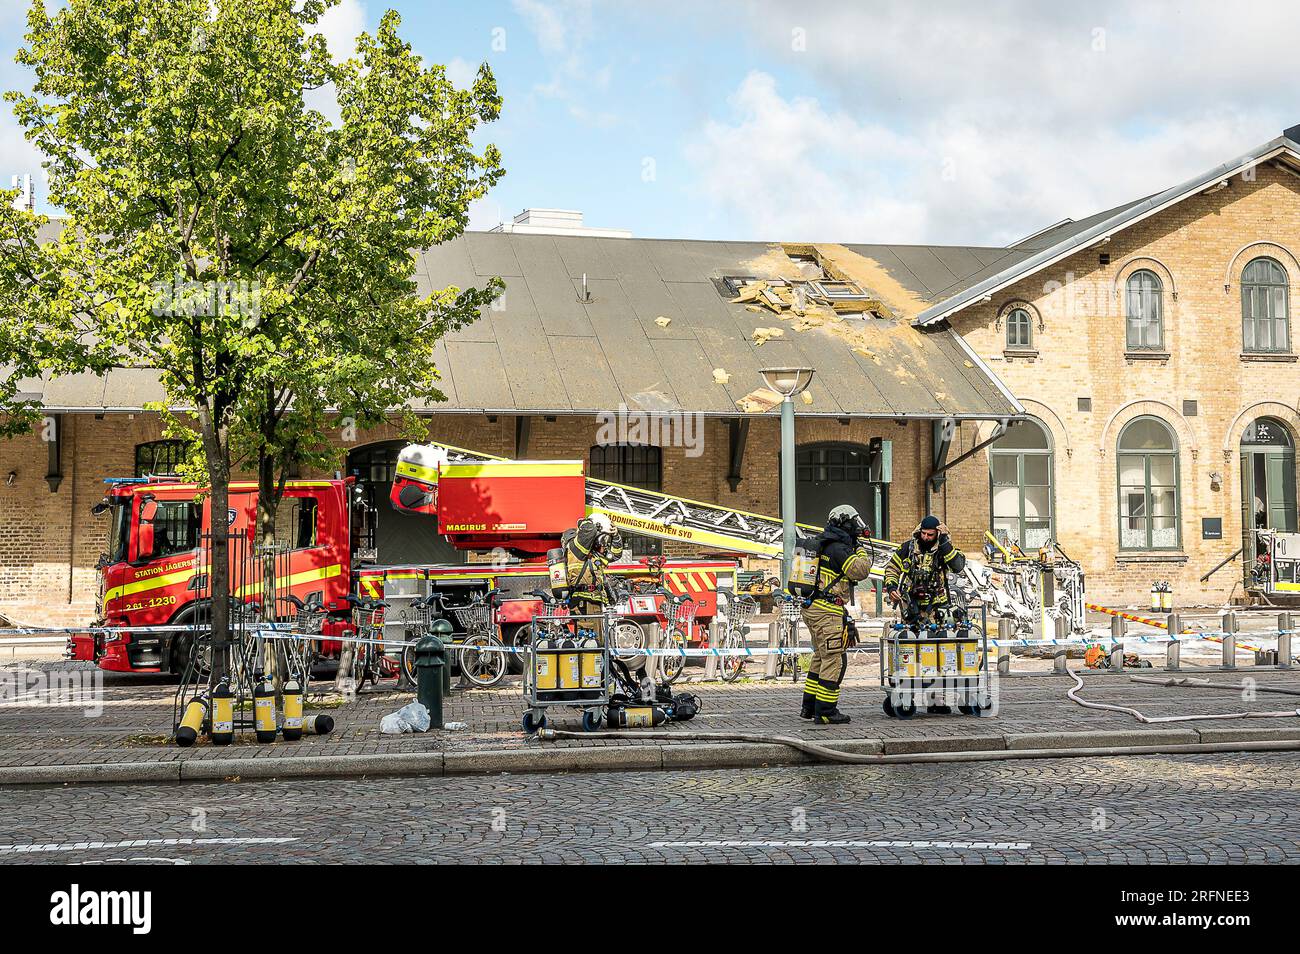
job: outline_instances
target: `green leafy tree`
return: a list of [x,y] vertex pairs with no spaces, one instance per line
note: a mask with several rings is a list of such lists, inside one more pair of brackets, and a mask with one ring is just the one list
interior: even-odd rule
[[[475,147],[474,132],[499,114],[500,100],[486,64],[467,91],[453,87],[441,66],[425,64],[399,36],[400,17],[386,12],[374,35],[362,34],[351,57],[334,63],[316,27],[329,0],[73,0],[53,14],[35,0],[19,60],[36,74],[32,93],[7,93],[26,135],[45,154],[51,202],[66,214],[58,240],[34,246],[32,219],[7,215],[2,241],[23,250],[23,265],[0,270],[0,304],[22,298],[22,307],[1,317],[0,347],[21,354],[0,359],[29,370],[69,371],[143,367],[158,372],[169,404],[191,414],[215,514],[227,511],[232,464],[245,440],[283,462],[288,447],[317,448],[328,411],[361,408],[372,416],[415,399],[438,399],[433,348],[439,334],[476,318],[497,287],[417,293],[415,252],[463,232],[471,200],[484,195],[503,173],[495,146]],[[225,673],[229,624],[228,536],[224,520],[215,520],[212,544],[214,678]],[[339,120],[332,123],[307,100],[326,87],[337,97]]]

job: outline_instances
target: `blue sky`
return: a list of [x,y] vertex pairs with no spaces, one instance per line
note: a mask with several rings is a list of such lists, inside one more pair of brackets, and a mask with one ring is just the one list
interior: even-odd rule
[[[1300,123],[1292,44],[1300,29],[1300,4],[1271,2],[1089,3],[834,2],[830,0],[636,3],[613,0],[510,0],[475,3],[342,1],[322,26],[334,49],[343,53],[358,30],[372,28],[388,5],[402,13],[405,35],[426,58],[443,62],[463,83],[482,60],[491,64],[505,99],[504,114],[487,135],[502,148],[508,175],[474,213],[472,227],[487,227],[527,206],[582,209],[589,225],[631,229],[638,237],[1003,244],[1064,217],[1079,217],[1176,183]],[[23,0],[2,0],[0,85],[21,88],[29,81],[11,62],[21,38]],[[0,124],[0,173],[38,172],[37,159],[7,116]]]

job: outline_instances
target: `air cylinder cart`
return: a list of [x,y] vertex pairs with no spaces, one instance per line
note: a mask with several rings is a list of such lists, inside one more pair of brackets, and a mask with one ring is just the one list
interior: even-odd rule
[[583,730],[594,731],[602,726],[609,697],[610,652],[606,641],[599,636],[601,616],[539,614],[533,617],[529,667],[525,674],[524,693],[528,708],[523,717],[523,730],[531,735],[546,725],[546,708],[563,704],[581,710]]
[[946,701],[950,694],[955,695],[960,713],[977,717],[993,707],[988,668],[988,639],[981,606],[981,622],[975,625],[968,619],[909,624],[897,621],[885,623],[880,656],[880,682],[887,693],[881,707],[887,716],[904,719],[911,718],[917,711],[918,702],[935,705],[940,712],[948,712]]

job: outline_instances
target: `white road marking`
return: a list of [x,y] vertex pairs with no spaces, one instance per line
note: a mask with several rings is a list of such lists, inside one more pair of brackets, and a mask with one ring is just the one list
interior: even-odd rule
[[828,847],[872,848],[947,849],[1021,850],[1031,849],[1031,843],[1023,842],[910,841],[819,840],[730,841],[726,840],[661,842],[649,843],[646,848],[694,848],[711,847],[734,848],[805,848]]
[[27,854],[54,852],[68,852],[98,849],[113,849],[158,846],[210,846],[280,844],[297,841],[297,837],[256,837],[190,838],[177,838],[128,840],[111,842],[95,841],[57,844],[0,845],[0,855]]

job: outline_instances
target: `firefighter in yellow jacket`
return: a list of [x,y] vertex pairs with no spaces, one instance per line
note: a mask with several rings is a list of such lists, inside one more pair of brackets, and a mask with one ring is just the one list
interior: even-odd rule
[[966,557],[951,541],[947,528],[936,516],[927,515],[916,530],[893,554],[886,568],[884,587],[890,601],[901,606],[905,623],[931,622],[950,611],[951,605],[947,573],[961,573],[966,564]]
[[831,511],[826,528],[816,540],[816,564],[811,583],[791,583],[792,592],[805,598],[802,618],[811,635],[813,654],[806,678],[800,716],[824,725],[848,724],[850,717],[838,709],[841,684],[847,668],[847,649],[856,632],[846,607],[851,598],[854,583],[867,578],[872,566],[870,552],[862,547],[868,532],[864,521],[853,506],[839,505]]
[[608,598],[605,583],[607,565],[621,558],[624,550],[623,539],[605,514],[595,514],[580,521],[574,531],[565,534],[565,553],[567,588],[573,611],[579,615],[596,615],[602,613]]

